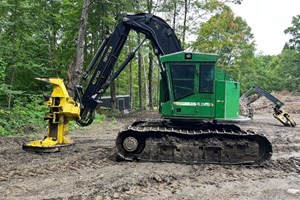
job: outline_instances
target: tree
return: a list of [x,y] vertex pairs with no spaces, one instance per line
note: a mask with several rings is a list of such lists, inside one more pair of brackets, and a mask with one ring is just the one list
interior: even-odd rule
[[90,0],[84,0],[81,16],[77,42],[76,55],[73,62],[72,63],[69,67],[68,74],[68,81],[67,87],[71,96],[75,97],[75,88],[80,82],[82,74],[83,69],[84,57],[85,37],[86,28],[87,24],[88,16],[88,9],[90,2]]
[[284,32],[287,34],[289,34],[293,37],[289,40],[289,45],[294,48],[299,52],[300,52],[300,15],[296,15],[298,16],[294,16],[292,20],[292,26],[287,28]]
[[0,110],[2,106],[6,104],[6,102],[5,101],[8,94],[7,95],[8,86],[5,82],[5,70],[7,66],[7,64],[3,61],[0,58],[0,106],[1,104],[0,108]]
[[283,89],[290,91],[296,91],[300,92],[300,57],[298,52],[294,49],[286,49],[281,53],[279,62],[275,72],[277,76],[281,78],[282,88]]
[[[7,104],[9,108],[12,106],[15,96],[25,90],[39,91],[40,87],[33,79],[34,77],[41,76],[45,76],[47,72],[51,72],[53,68],[48,66],[49,62],[45,61],[45,58],[49,55],[48,40],[47,34],[49,30],[53,30],[43,21],[46,14],[42,13],[41,9],[49,6],[49,4],[44,4],[39,1],[22,1],[9,0],[2,2],[1,10],[1,21],[0,44],[1,49],[0,53],[0,57],[7,65],[5,72],[5,83],[10,86],[8,88],[8,102]],[[36,8],[40,6],[39,10]],[[38,21],[35,19],[41,19]]]
[[[142,65],[144,64],[142,60],[142,53],[141,48],[138,52],[138,85],[139,91],[138,89],[139,96],[138,94],[139,98],[139,111],[141,112],[143,109],[143,95],[142,90],[143,86],[142,81],[142,73],[143,67]],[[138,33],[138,42],[139,44],[142,40],[141,39],[141,35],[142,34]]]
[[188,48],[190,44],[188,44],[191,40],[190,35],[195,33],[201,23],[205,22],[207,18],[213,14],[220,12],[220,8],[224,5],[225,1],[227,3],[241,4],[242,0],[164,0],[164,3],[161,3],[158,10],[164,13],[165,18],[168,23],[172,24],[172,28],[176,31],[177,36],[181,39],[183,48]]
[[149,106],[150,110],[153,110],[153,53],[151,52],[149,52],[149,66],[148,79],[149,83],[148,87],[149,99]]
[[[149,102],[149,106],[150,110],[153,110],[153,59],[154,59],[151,47],[148,45],[150,50],[148,55],[149,59],[149,63],[148,78],[148,86]],[[147,9],[148,13],[152,13],[153,11],[153,1],[151,0],[147,0]]]
[[254,67],[253,69],[255,72],[252,77],[252,85],[258,85],[265,89],[269,91],[278,91],[282,89],[283,85],[283,81],[280,76],[276,71],[277,66],[278,67],[280,57],[276,55],[273,56],[269,55],[256,55],[254,59]]
[[233,75],[237,79],[241,81],[241,79],[245,78],[245,74],[252,72],[253,65],[254,49],[255,44],[253,38],[253,34],[251,33],[251,29],[244,20],[240,17],[236,17],[232,11],[228,6],[223,5],[222,7],[223,11],[213,16],[206,22],[200,25],[197,34],[198,36],[196,40],[192,45],[193,49],[196,51],[211,53],[215,53],[219,54],[218,66]]

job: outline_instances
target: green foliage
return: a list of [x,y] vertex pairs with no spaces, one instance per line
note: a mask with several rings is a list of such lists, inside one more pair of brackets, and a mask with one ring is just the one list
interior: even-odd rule
[[[5,62],[1,60],[1,57],[0,60],[0,105],[4,105],[7,103],[7,99],[6,99],[8,95],[9,90],[9,86],[5,83],[5,72],[7,65]],[[0,107],[1,110],[1,106]]]
[[5,74],[6,64],[5,62],[1,60],[1,57],[0,59],[0,94],[4,94],[4,92],[5,92],[7,88],[5,84]]
[[293,48],[300,52],[300,15],[296,15],[298,16],[294,16],[292,20],[292,26],[287,28],[284,32],[287,34],[289,34],[293,37],[289,40],[289,45]]
[[182,46],[185,50],[189,45],[189,40],[191,40],[188,35],[194,34],[197,30],[200,23],[201,23],[213,13],[217,13],[221,5],[223,5],[222,1],[216,0],[188,0],[190,1],[184,0],[167,0],[158,6],[158,10],[163,13],[164,11],[165,19],[175,31],[177,36],[182,42]]
[[4,81],[5,73],[6,63],[5,62],[1,60],[1,57],[0,60],[0,83],[2,84]]
[[44,128],[45,128],[46,124],[43,119],[47,109],[44,105],[40,105],[43,100],[42,96],[31,95],[33,96],[27,96],[21,97],[15,100],[13,108],[9,111],[2,108],[0,110],[0,135],[7,135],[18,134],[33,133],[39,131]]
[[280,88],[290,91],[296,91],[300,92],[300,53],[293,49],[285,49],[280,56],[280,59],[275,71],[282,81],[282,87]]
[[251,32],[251,28],[247,24],[241,17],[236,17],[230,8],[222,4],[219,4],[221,12],[216,14],[210,18],[207,22],[201,24],[201,26],[199,27],[197,40],[192,44],[194,50],[203,52],[212,53],[216,53],[219,55],[218,66],[223,69],[230,74],[236,79],[242,82],[242,88],[247,87],[251,84],[251,80],[249,77],[245,77],[245,74],[255,75],[253,57],[254,59],[254,45],[253,36]]
[[254,65],[253,70],[256,72],[250,75],[253,79],[252,84],[249,86],[258,85],[267,90],[270,91],[277,90],[275,89],[278,88],[279,81],[275,78],[277,77],[275,73],[274,74],[275,67],[278,62],[278,57],[276,56],[272,56],[266,55],[268,56],[260,55],[259,55],[254,58]]
[[281,91],[283,90],[300,92],[300,56],[298,52],[294,49],[286,49],[279,55],[274,56],[264,55],[260,55],[254,58],[255,68],[255,76],[253,76],[255,79],[255,84],[259,85],[265,89],[269,91]]
[[105,119],[106,118],[105,115],[96,113],[95,116],[94,122],[98,123],[102,123]]
[[7,84],[11,85],[11,89],[16,90],[26,90],[30,88],[34,91],[38,91],[43,89],[33,80],[34,77],[43,76],[54,76],[60,74],[56,71],[60,70],[57,65],[55,54],[55,50],[58,39],[58,29],[59,25],[56,22],[55,12],[59,12],[60,1],[40,1],[36,0],[30,1],[15,1],[7,0],[2,12],[2,23],[0,37],[0,47],[1,45],[0,57],[7,63],[7,67],[5,76],[5,80]]

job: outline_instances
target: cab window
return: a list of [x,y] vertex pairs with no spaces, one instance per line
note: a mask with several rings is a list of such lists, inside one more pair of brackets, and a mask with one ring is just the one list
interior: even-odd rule
[[213,93],[214,81],[214,65],[211,63],[204,63],[206,64],[201,64],[200,71],[200,82],[199,80],[200,88],[200,93]]
[[174,97],[175,101],[190,95],[194,94],[194,85],[195,69],[195,65],[172,64],[171,64],[170,69],[172,78]]

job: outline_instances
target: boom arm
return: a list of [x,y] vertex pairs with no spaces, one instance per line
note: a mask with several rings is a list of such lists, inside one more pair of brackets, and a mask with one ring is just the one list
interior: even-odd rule
[[254,92],[258,94],[259,94],[258,98],[250,100],[247,104],[250,104],[257,100],[260,96],[264,96],[268,99],[273,103],[274,103],[275,107],[274,108],[275,112],[281,108],[284,104],[283,102],[282,102],[278,99],[265,90],[259,86],[256,85],[256,86],[251,87],[246,93],[241,96],[241,99],[248,97]]
[[[286,126],[290,126],[295,127],[296,125],[295,121],[293,119],[288,113],[281,109],[281,107],[285,104],[271,94],[259,86],[253,86],[244,94],[240,97],[240,102],[245,102],[248,110],[248,114],[252,119],[254,111],[252,107],[251,108],[251,104],[262,96],[264,96],[273,103],[274,103],[274,112],[273,116],[283,124]],[[252,95],[255,94],[257,95]]]
[[92,123],[94,111],[99,107],[101,94],[103,94],[110,84],[121,72],[134,57],[135,53],[144,41],[141,43],[135,51],[129,54],[128,58],[124,61],[116,72],[111,76],[112,70],[131,30],[144,34],[146,38],[150,40],[154,50],[154,53],[158,56],[172,53],[182,51],[180,43],[171,27],[166,22],[160,18],[151,14],[140,13],[142,14],[130,15],[126,15],[123,19],[119,21],[113,32],[101,45],[92,61],[81,79],[86,80],[90,72],[94,69],[94,72],[84,92],[81,85],[76,88],[76,95],[75,100],[79,100],[81,104],[81,114],[80,118],[77,122],[82,126],[86,126]]

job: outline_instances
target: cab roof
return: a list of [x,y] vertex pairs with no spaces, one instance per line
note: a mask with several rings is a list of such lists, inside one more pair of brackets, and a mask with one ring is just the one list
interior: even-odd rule
[[160,58],[161,62],[165,63],[166,62],[180,61],[187,62],[216,62],[218,58],[218,55],[216,54],[203,53],[195,52],[190,52],[180,51],[182,52],[178,52],[161,56]]

